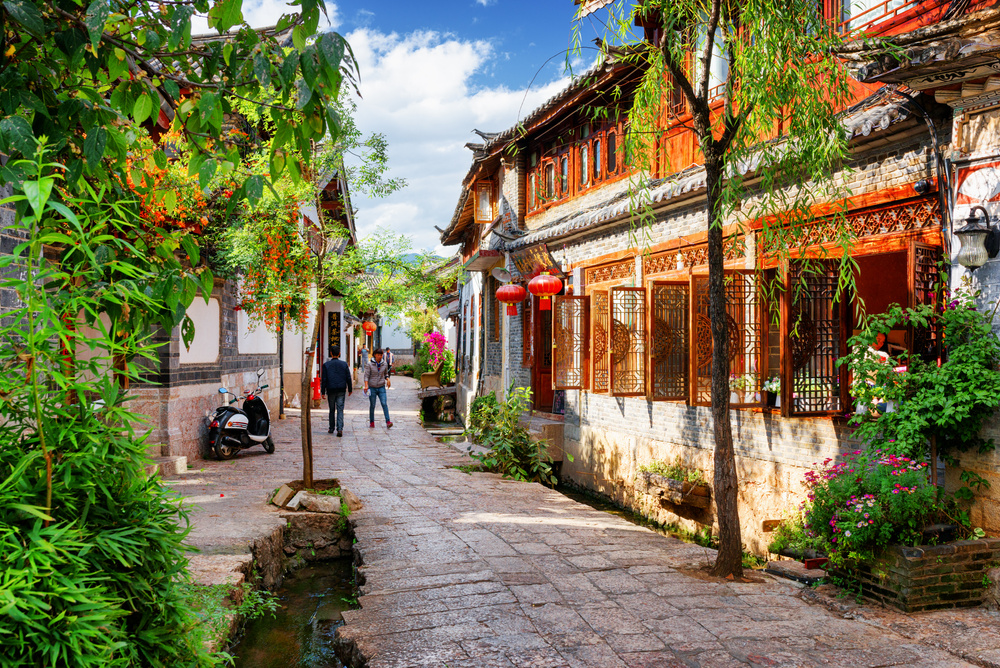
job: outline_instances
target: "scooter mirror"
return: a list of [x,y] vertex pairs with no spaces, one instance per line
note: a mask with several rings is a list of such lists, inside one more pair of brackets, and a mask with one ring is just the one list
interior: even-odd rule
[[264,373],[264,368],[259,368],[257,371],[257,375],[261,377]]
[[218,393],[222,394],[226,394],[228,393],[228,389],[224,387],[220,387],[218,390]]

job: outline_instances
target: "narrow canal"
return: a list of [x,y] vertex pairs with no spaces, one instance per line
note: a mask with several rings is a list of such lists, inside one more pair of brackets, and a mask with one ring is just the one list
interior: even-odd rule
[[304,567],[287,577],[277,593],[280,607],[273,616],[267,615],[248,624],[243,636],[229,651],[235,656],[235,668],[342,668],[342,664],[334,653],[333,644],[336,629],[344,623],[340,613],[354,607],[352,565],[350,559],[339,559]]

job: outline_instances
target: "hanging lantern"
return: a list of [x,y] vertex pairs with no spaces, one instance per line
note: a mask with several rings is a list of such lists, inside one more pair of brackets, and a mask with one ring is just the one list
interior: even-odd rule
[[528,285],[528,290],[534,295],[540,298],[539,306],[539,310],[551,310],[551,302],[550,297],[558,294],[562,288],[562,281],[557,277],[551,275],[547,272],[543,272],[530,281]]
[[371,336],[376,331],[377,327],[375,323],[371,321],[366,321],[362,323],[362,327],[367,335]]
[[507,316],[517,316],[517,303],[522,301],[526,298],[527,294],[526,290],[521,285],[512,283],[503,285],[497,289],[496,296],[497,300],[503,303],[507,304]]

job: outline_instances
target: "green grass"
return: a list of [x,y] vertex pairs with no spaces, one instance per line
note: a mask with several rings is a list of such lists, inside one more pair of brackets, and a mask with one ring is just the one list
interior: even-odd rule
[[457,465],[450,468],[453,468],[459,470],[467,474],[486,471],[487,470],[478,464],[468,464],[466,465]]

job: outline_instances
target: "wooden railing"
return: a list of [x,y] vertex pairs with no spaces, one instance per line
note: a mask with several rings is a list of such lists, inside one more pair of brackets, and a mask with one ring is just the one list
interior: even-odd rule
[[[922,4],[926,0],[883,0],[883,1],[847,19],[836,24],[838,32],[844,34],[868,31],[877,24],[881,23],[887,19],[894,18]],[[843,0],[844,5],[855,4],[850,0]]]

